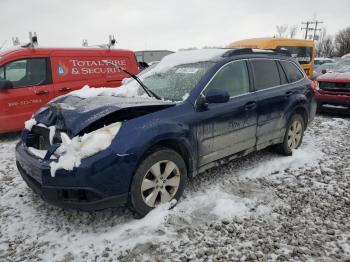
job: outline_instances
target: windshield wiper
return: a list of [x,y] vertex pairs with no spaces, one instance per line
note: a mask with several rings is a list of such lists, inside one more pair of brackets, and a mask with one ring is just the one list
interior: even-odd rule
[[119,66],[114,64],[111,62],[107,60],[102,60],[102,62],[108,65],[111,65],[120,70],[124,72],[130,76],[136,81],[137,81],[144,90],[149,97],[153,97],[152,96],[159,100],[163,99],[162,98],[149,89],[136,75],[131,73]]

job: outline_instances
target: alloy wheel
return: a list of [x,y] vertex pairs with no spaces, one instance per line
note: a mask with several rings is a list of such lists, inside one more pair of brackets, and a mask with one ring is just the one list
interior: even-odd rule
[[288,147],[291,149],[296,149],[299,145],[302,138],[302,133],[303,129],[302,124],[299,120],[295,120],[290,127],[288,131],[288,140],[287,138],[288,143]]
[[173,162],[169,160],[164,160],[156,163],[147,171],[142,181],[141,188],[141,193],[144,203],[150,207],[155,207],[160,204],[169,202],[175,195],[179,187],[180,183],[181,175],[178,166]]

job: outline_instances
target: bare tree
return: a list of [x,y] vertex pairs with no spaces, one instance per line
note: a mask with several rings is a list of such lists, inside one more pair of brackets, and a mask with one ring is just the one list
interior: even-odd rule
[[290,38],[294,38],[297,32],[298,27],[297,25],[293,25],[289,27],[289,36]]
[[320,57],[331,57],[335,55],[335,48],[333,38],[331,35],[327,34],[327,33],[326,29],[323,29],[320,34],[319,37],[316,47],[317,55]]
[[286,34],[288,27],[287,25],[277,25],[276,27],[277,37],[283,38],[286,37]]
[[342,56],[346,54],[350,53],[350,27],[347,27],[339,32],[335,37],[335,46],[337,53],[338,56]]

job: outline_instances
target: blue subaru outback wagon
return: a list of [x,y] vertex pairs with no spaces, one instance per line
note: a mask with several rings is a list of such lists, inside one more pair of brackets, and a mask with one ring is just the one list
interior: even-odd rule
[[126,204],[138,214],[144,215],[158,205],[181,197],[188,179],[219,163],[274,145],[283,155],[289,155],[301,145],[305,128],[314,117],[316,109],[311,83],[297,62],[289,56],[272,51],[249,49],[209,49],[181,52],[169,55],[151,69],[139,76],[135,76],[119,88],[85,88],[55,99],[38,111],[26,125],[16,149],[17,166],[25,182],[46,201],[59,206],[90,210],[96,210]]

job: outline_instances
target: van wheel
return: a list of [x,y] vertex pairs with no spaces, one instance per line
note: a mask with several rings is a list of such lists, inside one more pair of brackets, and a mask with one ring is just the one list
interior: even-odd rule
[[134,175],[130,191],[130,208],[140,216],[142,217],[156,207],[161,204],[170,202],[173,199],[179,200],[184,190],[187,180],[187,170],[185,162],[177,152],[173,150],[161,147],[153,151],[140,163]]
[[298,114],[295,114],[289,121],[287,125],[286,131],[283,142],[277,147],[279,152],[283,154],[288,156],[292,155],[292,150],[297,149],[300,145],[302,143],[305,127],[304,121],[302,116]]

